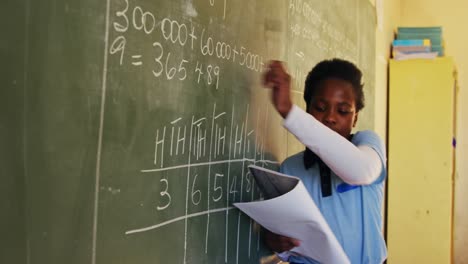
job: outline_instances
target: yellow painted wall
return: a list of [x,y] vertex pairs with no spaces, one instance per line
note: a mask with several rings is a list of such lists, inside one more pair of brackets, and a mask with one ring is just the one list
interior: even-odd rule
[[386,139],[387,123],[387,97],[388,75],[388,62],[389,60],[391,43],[394,37],[394,30],[400,19],[400,1],[388,1],[381,0],[383,11],[379,11],[379,4],[376,2],[377,12],[383,12],[383,17],[382,21],[383,27],[378,25],[376,35],[376,45],[377,49],[376,60],[376,74],[377,78],[376,83],[376,96],[375,100],[376,110],[375,119],[376,117],[375,126],[375,130],[384,140]]
[[386,141],[387,121],[387,88],[388,72],[387,72],[391,43],[394,37],[394,30],[397,26],[400,19],[400,0],[370,0],[375,5],[378,17],[378,23],[376,31],[376,71],[375,104],[375,131]]
[[458,139],[457,152],[457,167],[456,165],[457,174],[455,178],[455,199],[454,222],[454,263],[461,264],[468,263],[468,191],[468,151],[468,52],[467,48],[468,44],[468,0],[448,0],[442,1],[412,0],[410,1],[401,1],[401,10],[400,25],[405,26],[443,26],[443,34],[445,41],[445,48],[446,54],[453,57],[458,70],[459,84],[460,88],[458,100],[457,118],[458,128],[457,135]]

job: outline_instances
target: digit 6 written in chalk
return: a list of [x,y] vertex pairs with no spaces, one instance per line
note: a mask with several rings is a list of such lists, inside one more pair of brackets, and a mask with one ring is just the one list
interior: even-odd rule
[[197,173],[194,177],[193,183],[192,185],[191,196],[192,202],[194,205],[198,205],[200,203],[201,199],[201,191],[197,189],[195,192],[194,189],[195,185],[198,175]]

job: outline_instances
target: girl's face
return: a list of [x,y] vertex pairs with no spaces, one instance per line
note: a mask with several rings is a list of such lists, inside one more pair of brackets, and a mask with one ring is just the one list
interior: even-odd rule
[[314,116],[319,121],[345,138],[349,138],[352,130],[356,123],[358,115],[356,111],[355,96],[351,83],[340,79],[330,78],[321,82],[315,95],[312,97],[310,107],[309,105],[308,113]]

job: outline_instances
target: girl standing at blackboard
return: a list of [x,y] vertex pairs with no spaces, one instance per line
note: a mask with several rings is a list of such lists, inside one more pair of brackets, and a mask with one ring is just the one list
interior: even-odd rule
[[[354,64],[340,59],[324,60],[316,65],[308,75],[305,84],[304,99],[307,106],[307,112],[292,104],[290,96],[290,76],[279,61],[272,62],[264,78],[264,85],[272,89],[272,103],[284,119],[284,126],[307,147],[304,151],[287,158],[281,165],[281,172],[301,178],[309,193],[315,202],[352,263],[382,263],[386,258],[386,248],[382,233],[382,214],[383,186],[386,175],[385,160],[385,147],[378,135],[372,131],[360,131],[351,135],[352,128],[356,125],[359,111],[364,107],[363,86],[361,82],[362,73]],[[266,231],[265,242],[274,252],[283,252],[279,257],[292,263],[317,263],[316,261],[300,256],[290,254],[286,251],[300,245],[300,241]]]

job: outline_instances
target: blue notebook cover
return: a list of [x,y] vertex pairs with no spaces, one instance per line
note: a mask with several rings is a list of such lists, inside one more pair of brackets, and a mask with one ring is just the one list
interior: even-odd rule
[[397,39],[392,42],[393,46],[429,46],[430,48],[431,44],[430,39]]

